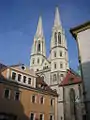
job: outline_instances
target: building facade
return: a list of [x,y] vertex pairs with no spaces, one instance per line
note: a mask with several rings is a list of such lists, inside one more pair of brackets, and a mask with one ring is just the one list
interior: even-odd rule
[[2,66],[0,70],[0,120],[49,120],[57,120],[57,97],[58,97],[57,93],[50,88],[49,87],[42,79],[41,77],[37,77],[34,72],[27,67],[23,65],[14,65],[12,66]]
[[57,91],[59,95],[58,100],[58,120],[62,119],[63,120],[64,120],[64,116],[63,99],[63,88],[58,86],[61,82],[65,76],[68,68],[69,67],[68,62],[68,53],[67,44],[65,36],[65,32],[62,26],[59,13],[59,9],[57,8],[56,7],[54,23],[52,30],[52,32],[50,44],[50,54],[48,58],[46,56],[46,52],[45,39],[42,24],[42,19],[40,15],[39,20],[35,36],[34,37],[34,41],[32,47],[30,59],[30,68],[34,70],[38,75],[43,76],[45,81],[52,89]]
[[84,94],[85,101],[87,113],[87,119],[89,120],[90,118],[90,85],[89,87],[90,83],[90,72],[89,74],[90,66],[90,36],[89,38],[90,34],[90,21],[89,21],[85,23],[76,27],[71,29],[70,31],[76,40],[78,49],[79,62],[80,66],[81,73],[83,82]]

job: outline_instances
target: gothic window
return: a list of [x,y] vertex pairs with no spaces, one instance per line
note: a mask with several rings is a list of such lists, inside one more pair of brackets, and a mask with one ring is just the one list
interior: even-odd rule
[[54,69],[56,69],[56,63],[54,63]]
[[53,81],[57,81],[56,80],[57,77],[55,73],[53,76]]
[[54,37],[55,41],[55,45],[57,45],[57,33],[55,31]]
[[54,51],[54,57],[56,57],[56,51]]
[[58,44],[61,44],[61,34],[62,33],[58,32]]
[[71,115],[74,115],[74,118],[76,116],[76,112],[75,103],[75,91],[72,87],[70,90],[70,107]]
[[39,53],[41,48],[40,41],[38,44],[38,49],[37,49]]
[[62,51],[60,51],[60,57],[62,57]]

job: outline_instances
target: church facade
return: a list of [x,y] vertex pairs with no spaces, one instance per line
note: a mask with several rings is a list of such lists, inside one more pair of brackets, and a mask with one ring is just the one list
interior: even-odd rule
[[[50,42],[50,53],[48,58],[47,59],[46,52],[45,39],[43,29],[42,22],[42,18],[40,15],[37,27],[36,34],[35,34],[33,43],[30,58],[30,69],[34,69],[32,70],[36,71],[36,74],[44,78],[44,80],[53,90],[57,91],[58,95],[58,120],[65,120],[65,117],[66,116],[64,112],[66,108],[64,106],[64,91],[63,86],[60,86],[60,85],[65,77],[66,77],[67,71],[68,68],[69,70],[68,56],[68,52],[67,43],[65,35],[65,32],[62,26],[60,18],[59,10],[60,9],[56,8],[54,22],[52,29],[51,39]],[[70,120],[70,118],[67,118],[66,120]],[[71,118],[73,120],[75,120],[75,118]],[[77,85],[78,87],[78,84]]]

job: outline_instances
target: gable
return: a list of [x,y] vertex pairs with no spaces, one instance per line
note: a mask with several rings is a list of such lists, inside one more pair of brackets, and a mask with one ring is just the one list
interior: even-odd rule
[[70,70],[68,70],[68,71],[65,78],[64,79],[60,84],[60,86],[63,86],[72,84],[76,84],[82,82],[81,78],[79,78],[81,77],[75,74]]

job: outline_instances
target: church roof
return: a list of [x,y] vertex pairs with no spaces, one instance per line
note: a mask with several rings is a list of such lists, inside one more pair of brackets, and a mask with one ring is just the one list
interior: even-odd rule
[[81,77],[74,71],[70,69],[69,71],[68,69],[66,76],[60,84],[59,86],[64,86],[68,85],[75,84],[82,82]]

